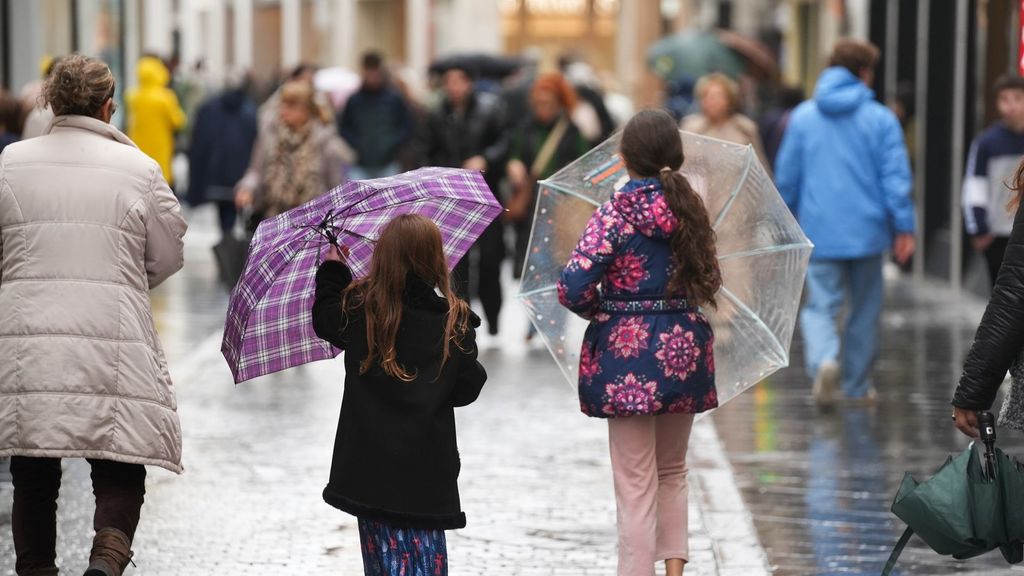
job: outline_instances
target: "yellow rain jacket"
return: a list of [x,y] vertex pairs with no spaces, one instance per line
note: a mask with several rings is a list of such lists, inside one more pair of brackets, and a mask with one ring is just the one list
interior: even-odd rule
[[166,67],[159,59],[152,57],[142,57],[137,64],[138,87],[127,92],[125,99],[127,110],[127,135],[144,153],[157,161],[168,183],[173,184],[172,163],[174,151],[174,133],[185,126],[186,117],[175,94],[168,86],[170,75]]

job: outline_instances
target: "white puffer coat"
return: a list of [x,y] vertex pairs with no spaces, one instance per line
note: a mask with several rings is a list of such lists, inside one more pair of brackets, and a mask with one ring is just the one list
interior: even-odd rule
[[156,162],[142,153],[124,134],[103,121],[83,116],[56,117],[45,135],[8,146],[0,158],[0,456],[85,457],[157,466],[181,473],[181,436],[174,392],[164,356],[155,332],[148,291],[182,267],[186,221]]

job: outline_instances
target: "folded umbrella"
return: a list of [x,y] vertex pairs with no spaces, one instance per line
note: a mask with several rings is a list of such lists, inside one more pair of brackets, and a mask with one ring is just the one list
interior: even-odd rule
[[245,268],[230,298],[221,350],[232,372],[236,383],[305,363],[335,357],[339,352],[314,334],[309,314],[313,303],[315,276],[323,247],[328,243],[345,245],[349,252],[346,262],[356,278],[368,274],[375,243],[385,225],[400,214],[415,213],[430,218],[440,229],[449,267],[454,267],[488,226],[501,212],[501,207],[480,173],[460,169],[424,168],[388,178],[348,182],[305,204],[261,223],[254,234]]
[[907,472],[892,505],[892,512],[908,525],[889,558],[882,575],[890,574],[909,539],[915,533],[936,552],[962,560],[977,556],[998,548],[1007,562],[1015,565],[1024,559],[1024,467],[992,444],[987,442],[984,462],[972,444],[959,455],[949,458],[933,477],[924,482],[918,482]]

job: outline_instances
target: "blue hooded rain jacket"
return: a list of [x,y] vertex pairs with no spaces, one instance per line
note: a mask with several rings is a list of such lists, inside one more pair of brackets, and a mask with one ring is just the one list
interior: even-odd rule
[[857,259],[880,254],[890,248],[896,233],[912,233],[915,228],[915,215],[911,196],[912,178],[901,127],[894,113],[875,100],[873,91],[844,67],[830,67],[821,74],[812,100],[804,102],[794,110],[776,160],[775,173],[777,188],[815,247],[812,259]]

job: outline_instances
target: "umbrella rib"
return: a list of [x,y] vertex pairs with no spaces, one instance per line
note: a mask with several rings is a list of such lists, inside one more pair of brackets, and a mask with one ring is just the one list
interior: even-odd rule
[[742,175],[738,180],[725,205],[719,213],[712,227],[716,231],[721,222],[728,213],[729,210],[737,197],[742,185],[746,180],[750,171],[754,157],[752,146],[747,145],[748,154],[747,158],[747,162]]
[[779,252],[802,248],[810,250],[813,247],[805,243],[789,243],[778,245],[759,248],[730,253],[719,257],[719,262],[739,258]]
[[554,289],[550,287],[545,287],[541,288],[534,289],[524,292],[520,288],[520,292],[515,297],[522,299],[543,293],[552,291]]
[[549,187],[568,195],[585,201],[595,206],[599,206],[602,204],[594,200],[594,199],[581,194],[552,181],[551,179],[547,179],[540,182],[540,185]]
[[776,356],[776,360],[783,366],[788,365],[788,356],[783,346],[774,335],[774,333],[755,312],[751,309],[729,290],[724,287],[720,290],[720,294],[730,301],[741,311],[746,313],[749,317],[754,319],[759,326],[768,334],[772,335],[770,342],[774,349],[773,351]]

